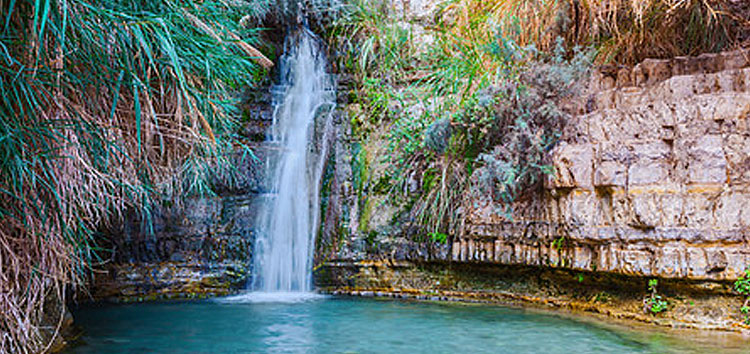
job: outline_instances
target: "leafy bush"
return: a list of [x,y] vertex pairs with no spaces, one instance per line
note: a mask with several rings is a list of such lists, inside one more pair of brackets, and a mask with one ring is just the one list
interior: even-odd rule
[[424,145],[437,154],[443,154],[448,147],[452,133],[451,122],[447,119],[443,118],[432,123],[425,132]]
[[506,216],[512,216],[510,206],[519,194],[541,181],[542,176],[553,172],[552,167],[545,163],[545,158],[560,136],[569,115],[560,107],[560,103],[571,98],[580,91],[580,84],[587,75],[591,66],[591,53],[575,49],[572,59],[565,59],[562,41],[558,41],[558,45],[553,55],[549,57],[536,53],[533,47],[519,49],[520,53],[504,54],[508,56],[526,58],[527,64],[519,68],[517,72],[495,89],[498,97],[492,107],[492,119],[484,139],[491,150],[480,154],[478,158],[485,165],[478,172],[478,196],[504,202]]

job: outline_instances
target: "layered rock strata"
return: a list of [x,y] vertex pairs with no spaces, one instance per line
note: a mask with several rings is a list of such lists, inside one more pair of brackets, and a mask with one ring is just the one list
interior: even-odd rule
[[270,162],[274,147],[264,143],[266,129],[270,126],[272,118],[271,96],[266,88],[260,88],[244,108],[247,120],[241,132],[246,144],[252,145],[252,154],[239,147],[230,157],[234,171],[228,176],[213,175],[208,182],[216,195],[191,197],[173,205],[166,203],[153,211],[149,224],[133,217],[106,233],[112,244],[103,244],[104,248],[112,250],[110,262],[94,274],[92,293],[94,297],[122,301],[132,301],[225,295],[244,289],[252,270],[252,250],[255,232],[254,227],[257,213],[263,200],[269,197],[270,184],[265,175],[265,164]]
[[750,50],[667,60],[647,60],[633,68],[604,68],[593,75],[590,93],[577,107],[578,113],[568,125],[563,140],[550,155],[557,174],[547,179],[543,195],[517,204],[515,219],[509,220],[495,212],[497,206],[477,202],[467,211],[464,231],[452,241],[451,259],[460,262],[485,262],[505,264],[539,265],[644,276],[714,280],[735,280],[750,263],[750,67]]

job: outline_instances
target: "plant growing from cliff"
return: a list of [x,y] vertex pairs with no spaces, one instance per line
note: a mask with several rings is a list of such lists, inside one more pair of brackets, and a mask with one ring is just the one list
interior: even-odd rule
[[447,242],[447,234],[439,232],[433,232],[429,234],[429,235],[432,242],[436,242],[442,244],[446,244]]
[[602,291],[597,293],[593,296],[591,300],[594,302],[607,303],[611,301],[612,300],[612,296],[606,292]]
[[578,282],[578,283],[582,283],[585,279],[584,275],[582,273],[578,273],[576,274],[576,278]]
[[735,281],[734,286],[734,290],[746,298],[743,303],[739,311],[745,316],[745,323],[750,325],[750,268],[748,268],[740,278]]
[[568,59],[562,41],[558,41],[555,51],[550,55],[538,54],[533,47],[517,49],[517,45],[505,40],[493,50],[500,55],[524,58],[525,64],[513,75],[495,87],[497,98],[492,108],[493,115],[483,139],[488,143],[487,150],[477,157],[483,164],[478,170],[478,179],[475,192],[479,198],[502,202],[505,209],[498,211],[512,218],[512,205],[521,194],[531,190],[542,181],[543,176],[553,172],[552,167],[545,163],[546,157],[561,135],[570,113],[563,108],[562,104],[576,95],[581,89],[580,84],[588,74],[591,64],[591,53],[575,48]]
[[355,102],[362,105],[368,116],[369,123],[377,124],[391,115],[390,109],[393,102],[400,99],[399,94],[393,87],[413,68],[414,47],[410,30],[392,19],[392,10],[387,1],[381,0],[352,0],[343,7],[341,16],[337,18],[329,36],[339,52],[339,65],[355,78],[357,95],[353,98]]
[[650,279],[648,282],[648,289],[650,294],[644,301],[644,309],[647,313],[651,313],[653,315],[666,311],[668,308],[668,302],[661,297],[657,292],[658,279]]
[[[552,171],[543,159],[559,137],[567,115],[561,103],[575,95],[590,66],[591,53],[574,49],[566,50],[561,39],[550,53],[541,52],[527,42],[521,30],[513,30],[502,21],[490,21],[487,17],[475,16],[455,23],[450,17],[452,4],[439,14],[437,26],[428,30],[433,39],[417,58],[408,25],[399,24],[398,18],[382,7],[380,2],[354,1],[349,14],[343,16],[334,34],[345,34],[341,47],[345,52],[343,62],[359,79],[361,93],[356,98],[371,118],[363,120],[374,126],[387,125],[389,173],[394,195],[413,200],[409,219],[417,234],[453,234],[459,223],[457,218],[469,187],[482,199],[503,202],[505,215],[510,216],[510,206],[519,195],[541,180],[541,176]],[[421,188],[409,187],[417,183]]]

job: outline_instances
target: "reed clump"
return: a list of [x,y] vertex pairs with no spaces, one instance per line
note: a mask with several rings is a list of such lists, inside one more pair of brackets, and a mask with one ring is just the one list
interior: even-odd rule
[[[239,90],[254,85],[273,63],[257,50],[257,29],[240,27],[241,17],[258,10],[246,1],[55,0],[0,0],[0,133],[0,353],[42,352],[50,347],[64,315],[51,312],[88,276],[90,268],[100,262],[94,232],[110,222],[120,219],[124,210],[137,210],[146,221],[152,208],[163,198],[177,202],[182,194],[211,192],[206,178],[209,171],[230,171],[225,152],[233,148]],[[57,314],[60,322],[42,319]]]

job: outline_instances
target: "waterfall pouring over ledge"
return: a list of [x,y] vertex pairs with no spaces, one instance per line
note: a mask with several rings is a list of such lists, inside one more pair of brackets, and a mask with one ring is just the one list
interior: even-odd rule
[[285,44],[285,53],[279,64],[280,81],[272,90],[274,97],[274,108],[273,123],[269,143],[275,152],[267,162],[268,175],[272,186],[270,198],[263,204],[257,222],[257,234],[254,247],[254,268],[250,294],[225,300],[232,302],[239,301],[286,301],[309,298],[312,290],[312,263],[316,232],[319,227],[320,186],[332,131],[332,113],[335,106],[335,83],[326,71],[326,61],[316,37],[306,28],[297,31],[288,37]]

